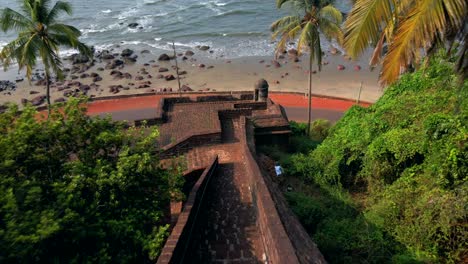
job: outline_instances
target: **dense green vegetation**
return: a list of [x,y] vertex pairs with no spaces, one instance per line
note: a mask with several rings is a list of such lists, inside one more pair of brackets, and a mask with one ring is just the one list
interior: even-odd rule
[[59,112],[56,108],[47,121],[40,121],[35,110],[26,107],[20,115],[14,106],[0,117],[0,263],[108,263],[112,262],[131,263],[143,263],[154,261],[161,249],[168,232],[167,217],[169,199],[180,192],[180,176],[160,168],[154,143],[159,131],[154,129],[144,130],[133,128],[127,129],[121,124],[112,122],[108,119],[96,119],[87,117],[78,100],[72,100]]
[[468,107],[465,99],[460,105],[461,111],[456,112],[457,98],[467,98],[468,82],[464,83],[463,89],[458,89],[457,77],[453,70],[453,62],[435,58],[431,66],[403,76],[400,81],[389,87],[379,101],[369,108],[354,107],[329,131],[329,135],[316,149],[305,154],[285,155],[277,157],[283,160],[291,184],[299,179],[300,183],[294,185],[294,192],[286,193],[289,202],[330,263],[454,263],[468,261]]

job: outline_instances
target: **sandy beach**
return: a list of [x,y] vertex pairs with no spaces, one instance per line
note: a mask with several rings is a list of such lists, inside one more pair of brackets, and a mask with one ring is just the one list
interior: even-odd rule
[[[209,51],[193,50],[195,54],[191,56],[179,53],[178,60],[181,85],[185,86],[184,90],[203,91],[241,91],[252,90],[255,82],[261,78],[267,79],[271,91],[307,92],[308,86],[308,59],[307,54],[297,57],[286,54],[276,59],[272,56],[266,57],[246,57],[234,59],[225,59],[221,53],[214,59],[207,57]],[[163,61],[158,61],[159,54],[137,51],[131,56],[138,57],[135,63],[127,63],[113,69],[104,69],[107,63],[111,63],[116,59],[124,60],[120,55],[121,50],[110,50],[115,56],[114,60],[104,60],[96,58],[92,67],[90,63],[71,65],[70,60],[64,60],[64,67],[73,69],[75,66],[75,73],[69,73],[66,79],[62,82],[52,84],[51,92],[51,101],[61,101],[84,92],[91,97],[96,97],[154,92],[178,92],[178,86],[177,79],[167,81],[165,76],[172,75],[176,78],[175,60]],[[313,70],[313,93],[323,95],[353,99],[357,98],[361,82],[363,83],[360,99],[364,101],[374,102],[382,95],[382,90],[378,84],[378,70],[370,71],[367,66],[367,55],[359,61],[351,61],[344,55],[326,51],[323,59],[324,63],[321,72],[314,73],[318,70],[315,64]],[[32,101],[45,94],[45,85],[36,81],[28,82],[23,73],[18,74],[17,69],[13,68],[6,72],[0,72],[0,80],[8,80],[13,82],[24,77],[24,81],[16,83],[17,88],[13,90],[5,90],[1,92],[0,103],[12,102],[21,105],[27,101]],[[41,69],[36,72],[41,73]]]

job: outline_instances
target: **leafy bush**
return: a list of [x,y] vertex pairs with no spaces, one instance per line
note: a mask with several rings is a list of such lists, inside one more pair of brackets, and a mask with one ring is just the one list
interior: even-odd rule
[[[468,81],[463,83],[463,89],[458,89],[452,63],[437,57],[429,67],[402,76],[401,80],[387,89],[384,94],[373,106],[366,108],[355,106],[349,110],[339,122],[329,130],[329,135],[315,150],[306,155],[298,155],[292,158],[292,170],[303,179],[310,180],[325,190],[334,189],[344,193],[350,192],[361,212],[355,217],[333,215],[328,210],[317,225],[313,224],[306,213],[298,211],[306,224],[316,226],[314,237],[328,259],[332,262],[371,262],[372,258],[384,262],[408,263],[417,261],[454,263],[466,260],[468,244],[467,212],[468,196],[468,105],[464,99],[459,106],[461,111],[455,113],[459,90],[462,98],[468,98]],[[383,237],[390,237],[394,242],[386,243]],[[345,252],[345,256],[336,257],[337,252]],[[311,208],[313,216],[318,210]],[[373,249],[366,251],[366,246]]]
[[171,195],[179,192],[180,181],[172,179],[179,177],[160,168],[154,142],[159,132],[154,129],[124,129],[123,125],[106,119],[88,118],[79,101],[72,100],[61,110],[55,109],[50,119],[40,118],[35,110],[27,108],[20,114],[15,107],[0,115],[0,207],[0,262],[11,263],[74,263],[145,262],[156,259],[169,230],[164,218],[168,208]]

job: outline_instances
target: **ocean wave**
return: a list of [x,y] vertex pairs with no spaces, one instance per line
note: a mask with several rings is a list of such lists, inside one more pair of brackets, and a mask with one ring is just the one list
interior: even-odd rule
[[105,9],[107,10],[101,10],[102,13],[110,13],[113,11],[109,9]]
[[216,17],[221,17],[235,15],[243,15],[256,14],[257,12],[258,11],[250,10],[230,10],[232,11],[228,11],[217,14]]
[[186,38],[197,37],[258,37],[267,37],[269,36],[268,32],[236,32],[226,33],[206,32],[198,32],[200,33],[185,34],[177,36],[180,37]]
[[5,47],[8,43],[9,42],[0,41],[0,49],[4,49],[2,48]]

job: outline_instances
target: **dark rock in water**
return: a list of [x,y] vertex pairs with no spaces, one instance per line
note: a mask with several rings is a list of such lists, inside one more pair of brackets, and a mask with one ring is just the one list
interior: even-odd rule
[[133,29],[138,27],[140,25],[137,23],[130,23],[128,26],[128,27]]
[[46,98],[46,96],[44,95],[40,95],[35,97],[31,100],[31,104],[34,106],[38,106],[44,103],[44,102]]
[[134,52],[133,50],[129,49],[124,49],[121,54],[122,57],[130,57]]
[[150,60],[149,63],[155,63],[157,61],[153,60]]
[[110,54],[103,54],[101,58],[105,60],[111,60],[115,58],[114,55]]
[[0,81],[0,92],[3,91],[12,91],[16,89],[16,84],[12,82],[6,80],[4,81]]
[[159,68],[158,72],[166,72],[170,71],[166,68],[163,67]]
[[24,81],[24,78],[18,78],[14,81],[17,83]]
[[169,75],[167,75],[164,77],[166,81],[167,81],[175,80],[175,77],[171,74]]
[[171,57],[168,55],[164,53],[160,55],[158,59],[158,61],[167,61],[171,60]]
[[56,99],[55,98],[54,103],[66,102],[65,101],[67,100],[65,98],[61,97]]
[[143,54],[147,54],[152,53],[148,50],[143,50],[139,53]]
[[184,61],[189,59],[185,56],[183,56],[182,59]]
[[194,54],[194,52],[189,50],[185,52],[185,55],[188,56],[193,56]]
[[210,49],[210,47],[205,45],[202,46],[201,47],[200,45],[199,50],[206,51]]

